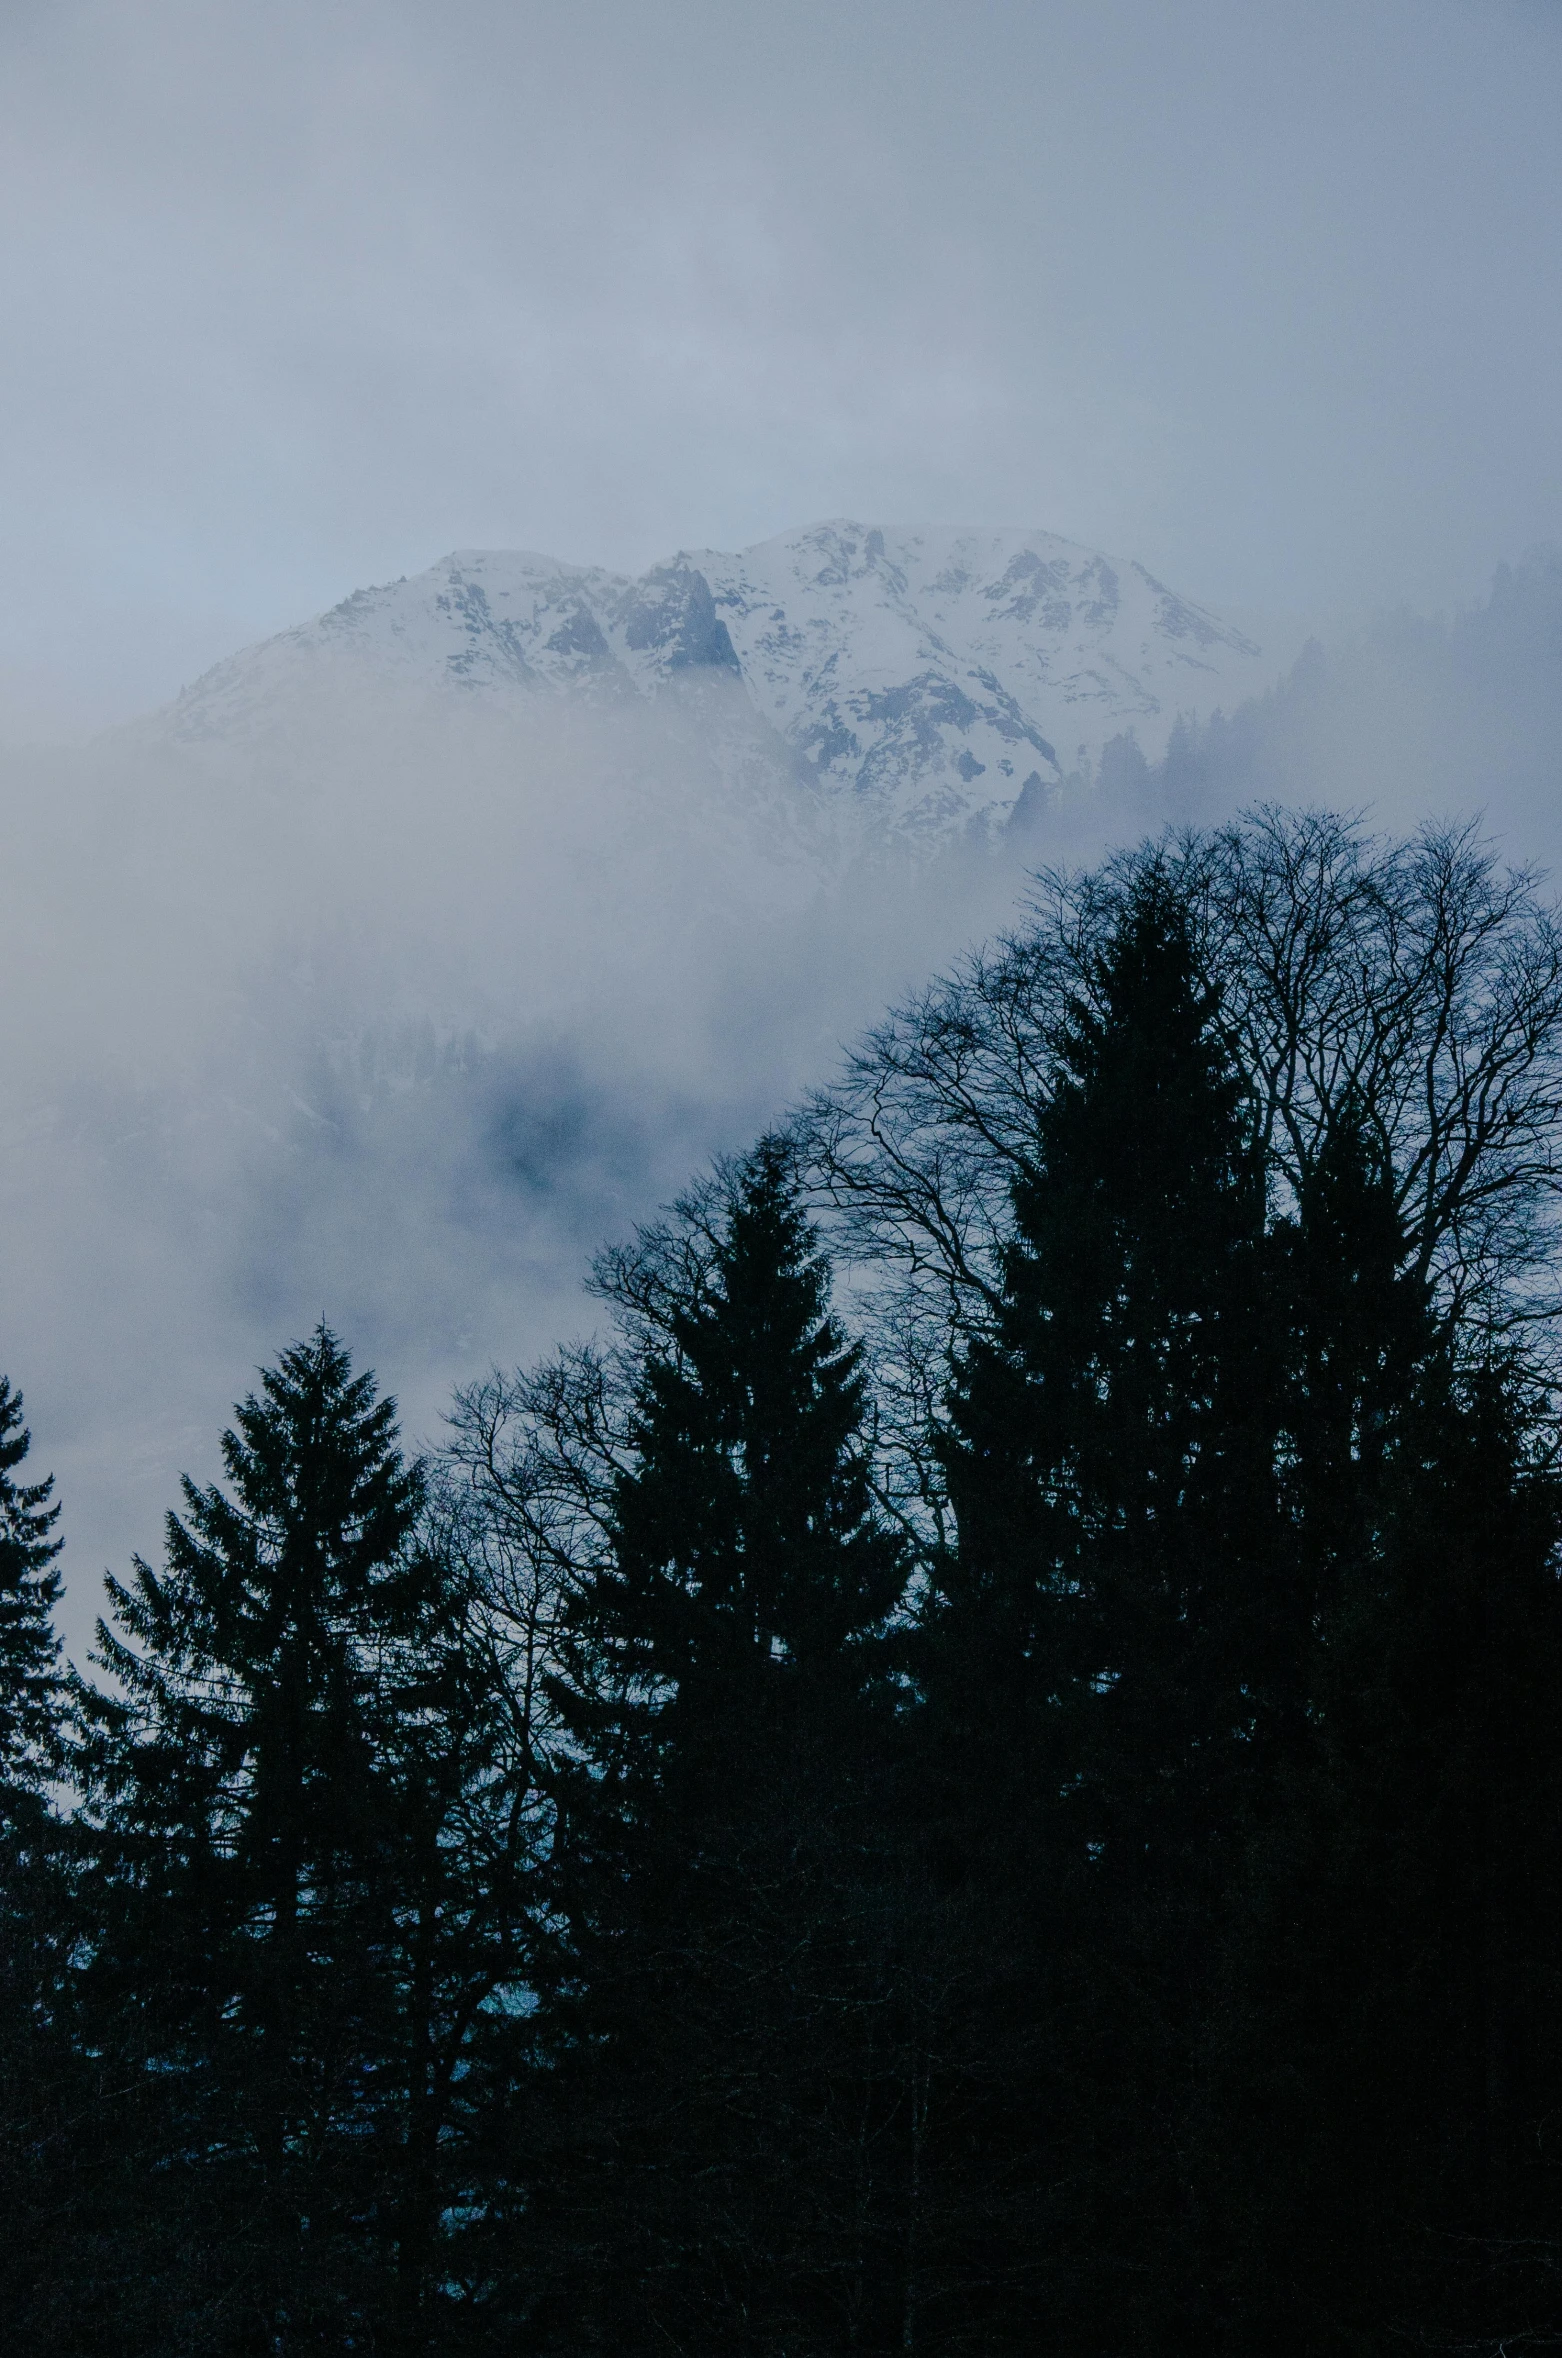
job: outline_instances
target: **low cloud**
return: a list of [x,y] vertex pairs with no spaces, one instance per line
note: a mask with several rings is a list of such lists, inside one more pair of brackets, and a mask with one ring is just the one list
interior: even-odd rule
[[0,1365],[25,1389],[38,1462],[56,1471],[64,1501],[71,1642],[83,1640],[103,1567],[156,1548],[180,1469],[210,1478],[229,1405],[281,1343],[326,1315],[398,1395],[412,1436],[436,1436],[452,1383],[529,1356],[590,1319],[578,1284],[592,1249],[675,1192],[712,1151],[742,1144],[835,1065],[840,1043],[970,941],[1013,918],[1031,865],[1083,859],[1179,817],[1205,821],[1264,797],[1360,808],[1395,828],[1439,812],[1482,810],[1511,857],[1562,857],[1562,563],[1541,555],[1502,577],[1490,599],[1445,623],[1395,619],[1338,651],[1308,653],[1283,687],[1232,716],[1181,732],[1160,764],[1122,740],[1091,789],[1056,802],[1006,844],[960,846],[924,863],[841,859],[797,781],[730,764],[730,735],[695,697],[612,711],[393,693],[383,681],[287,704],[225,747],[129,729],[83,752],[10,757],[3,779],[9,830],[0,897],[13,988],[0,1046],[0,1192],[9,1252],[0,1271]]
[[120,732],[83,753],[12,757],[4,784],[11,821],[0,905],[20,991],[1,1045],[0,1186],[12,1249],[0,1281],[0,1361],[25,1389],[38,1459],[56,1472],[65,1503],[71,1639],[80,1642],[103,1566],[156,1547],[180,1469],[213,1475],[220,1424],[261,1360],[324,1314],[397,1393],[413,1434],[433,1433],[453,1382],[531,1353],[587,1315],[578,1284],[592,1248],[675,1191],[710,1152],[750,1138],[885,999],[1011,907],[1017,872],[990,852],[952,853],[936,866],[832,871],[801,819],[795,786],[739,791],[703,751],[711,719],[672,699],[659,711],[484,710],[454,695],[397,699],[381,683],[347,698],[226,745],[177,745],[155,729]]

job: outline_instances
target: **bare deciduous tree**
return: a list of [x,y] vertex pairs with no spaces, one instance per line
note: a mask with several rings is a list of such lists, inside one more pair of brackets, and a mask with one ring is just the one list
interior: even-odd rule
[[506,1651],[505,1676],[541,1766],[560,1736],[548,1704],[548,1674],[557,1669],[565,1609],[572,1590],[601,1565],[610,1546],[609,1511],[616,1479],[634,1466],[633,1404],[648,1350],[675,1351],[672,1314],[702,1301],[731,1184],[730,1170],[720,1167],[681,1198],[667,1219],[639,1228],[630,1243],[606,1249],[594,1265],[589,1291],[609,1309],[610,1325],[606,1339],[566,1345],[531,1369],[500,1372],[457,1393],[450,1441],[435,1465],[434,1497],[447,1544],[460,1553],[493,1615],[498,1641]]
[[1532,1348],[1558,1298],[1555,1245],[1562,1190],[1562,930],[1533,870],[1503,868],[1474,825],[1427,826],[1406,841],[1382,841],[1340,814],[1262,809],[1217,832],[1176,834],[1119,855],[1094,872],[1039,876],[1028,925],[978,953],[894,1012],[853,1051],[841,1080],[804,1107],[795,1135],[874,1351],[885,1422],[885,1491],[928,1540],[940,1536],[939,1485],[927,1444],[953,1341],[986,1321],[998,1299],[1013,1186],[1031,1171],[1039,1115],[1054,1085],[1056,1038],[1071,1006],[1095,1002],[1101,949],[1144,867],[1159,863],[1186,896],[1269,1160],[1277,1216],[1286,1213],[1330,1129],[1347,1106],[1372,1129],[1393,1174],[1407,1258],[1471,1341],[1529,1330]]

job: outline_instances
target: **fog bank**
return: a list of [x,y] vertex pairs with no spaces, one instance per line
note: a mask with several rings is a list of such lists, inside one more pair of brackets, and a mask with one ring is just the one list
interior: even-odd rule
[[708,757],[709,718],[675,700],[652,712],[484,711],[456,696],[396,700],[383,686],[228,747],[176,746],[148,731],[121,732],[80,755],[12,756],[3,783],[8,821],[0,916],[26,991],[0,1045],[0,1183],[11,1250],[0,1273],[0,1361],[24,1388],[38,1461],[56,1472],[65,1506],[71,1639],[79,1641],[102,1567],[157,1548],[179,1470],[210,1477],[227,1408],[279,1345],[325,1316],[398,1395],[411,1433],[434,1436],[452,1383],[530,1354],[586,1316],[578,1285],[591,1250],[671,1194],[712,1150],[742,1144],[832,1063],[838,1043],[932,962],[1004,915],[1018,879],[1011,864],[980,849],[926,867],[830,868],[795,801],[738,786]]
[[1480,811],[1510,857],[1562,861],[1562,561],[1541,553],[1500,576],[1490,597],[1448,620],[1396,616],[1348,645],[1310,650],[1273,694],[1176,736],[1155,765],[1127,737],[1109,748],[1094,786],[1055,801],[1006,842],[966,844],[924,863],[844,857],[796,781],[733,758],[732,720],[693,694],[626,711],[395,694],[382,682],[271,712],[241,743],[176,744],[154,727],[119,732],[83,752],[8,757],[0,912],[19,990],[0,1044],[0,1187],[9,1252],[0,1266],[0,1364],[25,1391],[38,1462],[61,1484],[72,1641],[80,1643],[103,1567],[157,1548],[180,1470],[211,1477],[227,1409],[279,1345],[326,1316],[399,1397],[410,1434],[435,1439],[452,1384],[530,1356],[590,1318],[579,1283],[592,1250],[674,1193],[710,1152],[741,1145],[834,1067],[841,1042],[971,941],[1014,918],[1032,865],[1082,860],[1176,820],[1210,821],[1260,799],[1331,803],[1400,829],[1429,814]]

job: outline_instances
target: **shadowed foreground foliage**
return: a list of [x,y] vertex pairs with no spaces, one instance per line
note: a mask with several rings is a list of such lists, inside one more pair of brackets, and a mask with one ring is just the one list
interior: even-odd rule
[[55,2352],[532,2351],[558,2358],[1067,2350],[1084,2358],[1562,2349],[1562,1489],[1553,1470],[1562,950],[1551,914],[1463,833],[1376,846],[1330,818],[1269,814],[1044,885],[1034,924],[892,1017],[788,1136],[766,1139],[597,1266],[600,1339],[460,1396],[443,1458],[408,1464],[387,1403],[326,1328],[284,1352],[224,1439],[225,1483],[186,1491],[159,1569],[112,1585],[92,1682],[59,1676],[49,1487],[21,1485],[21,1400],[0,1389],[0,1638],[7,2311],[20,2349]]

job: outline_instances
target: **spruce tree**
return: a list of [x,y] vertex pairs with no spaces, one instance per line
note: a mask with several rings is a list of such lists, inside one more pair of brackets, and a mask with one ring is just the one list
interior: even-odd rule
[[185,1513],[168,1517],[165,1569],[109,1583],[113,1624],[100,1624],[97,1660],[114,1684],[80,1691],[81,1763],[109,1892],[109,1916],[87,1976],[97,2034],[123,2061],[139,2112],[131,2142],[155,2192],[122,2224],[151,2341],[182,2336],[210,2350],[446,2346],[481,2338],[485,2261],[470,2285],[442,2230],[469,2224],[482,2199],[450,2150],[474,2134],[463,2068],[517,1969],[517,1921],[500,1696],[469,1639],[470,1599],[457,1567],[418,1541],[424,1477],[397,1449],[395,1411],[324,1326],[268,1370],[222,1440],[227,1487],[184,1485]]
[[608,1558],[584,1584],[572,1610],[571,1671],[559,1698],[581,1762],[562,1790],[574,2005],[559,2016],[571,2039],[596,2158],[579,2182],[575,2235],[592,2277],[591,2328],[613,2350],[731,2344],[762,2350],[868,2346],[883,2308],[881,2182],[895,2176],[895,2102],[874,2082],[886,2033],[873,1732],[887,1713],[883,1633],[906,1579],[902,1547],[876,1515],[869,1481],[862,1358],[829,1314],[829,1270],[801,1209],[786,1147],[768,1140],[733,1172],[709,1243],[663,1308],[641,1358],[628,1461],[614,1486]]
[[980,1945],[972,1960],[966,2072],[945,2095],[955,2269],[971,2283],[969,2347],[1031,2346],[1040,2323],[1081,2350],[1196,2347],[1203,2323],[1185,2263],[1187,2193],[1176,2125],[1210,1916],[1273,1725],[1263,1684],[1286,1573],[1273,1455],[1281,1335],[1269,1313],[1265,1175],[1216,995],[1201,978],[1189,917],[1163,870],[1137,877],[1111,938],[1054,1039],[1055,1080],[1014,1205],[995,1329],[966,1350],[950,1393],[945,1460],[959,1537],[923,1629],[929,1803],[948,1878],[964,1894]]
[[1315,1503],[1333,1536],[1346,1520],[1331,1492],[1357,1495],[1347,1542],[1332,1553],[1314,1621],[1306,1748],[1298,1748],[1279,1810],[1230,1895],[1228,1971],[1215,1995],[1202,2071],[1209,2111],[1194,2135],[1215,2161],[1205,2190],[1209,2212],[1230,2228],[1228,2330],[1232,2348],[1388,2350],[1445,2336],[1482,2350],[1562,2335],[1555,2289],[1555,2127],[1562,2105],[1562,1784],[1554,1738],[1562,1692],[1561,1494],[1516,1371],[1489,1362],[1461,1370],[1428,1319],[1408,1381],[1369,1418],[1365,1449],[1339,1448],[1311,1466]]
[[1420,1409],[1430,1390],[1446,1397],[1447,1350],[1425,1286],[1411,1267],[1388,1160],[1365,1103],[1348,1094],[1304,1173],[1296,1203],[1271,1231],[1268,1316],[1280,1342],[1273,1440],[1284,1543],[1252,1678],[1273,1738],[1262,1767],[1263,1807],[1250,1805],[1212,1914],[1208,1977],[1189,2070],[1190,2098],[1181,2129],[1209,2299],[1212,2344],[1306,2350],[1327,2339],[1326,2312],[1341,2282],[1345,2253],[1323,2226],[1328,2203],[1352,2173],[1323,2154],[1329,2137],[1353,2138],[1354,2099],[1340,2071],[1343,2050],[1320,2036],[1319,2001],[1341,1967],[1335,1906],[1338,1781],[1332,1762],[1342,1704],[1355,1720],[1354,1687],[1376,1685],[1359,1643],[1369,1620],[1379,1641],[1392,1532],[1424,1472],[1428,1431]]
[[90,2076],[72,2052],[66,1991],[73,1943],[79,1928],[64,1833],[52,1806],[47,1784],[61,1767],[63,1686],[53,1619],[60,1591],[53,1482],[16,1479],[30,1448],[21,1395],[0,1377],[0,2201],[8,2225],[0,2265],[0,2306],[12,2331],[41,2353],[56,2348],[56,2280],[69,2255],[63,2229],[79,2187],[74,2161],[95,2114]]
[[23,1423],[23,1398],[0,1376],[0,1784],[7,1792],[36,1791],[51,1769],[58,1767],[62,1688],[54,1620],[60,1592],[57,1562],[63,1543],[54,1533],[59,1510],[52,1502],[52,1477],[30,1484],[14,1479],[28,1452],[31,1438]]
[[1014,1190],[1014,1228],[995,1333],[971,1344],[951,1389],[946,1461],[959,1530],[937,1641],[951,1655],[981,1647],[981,1678],[1028,1685],[1062,1707],[1083,1775],[1076,1811],[1083,1842],[1132,1854],[1202,1839],[1225,1805],[1218,1789],[1249,1715],[1242,1633],[1256,1552],[1269,1545],[1273,1346],[1265,1308],[1265,1179],[1240,1076],[1221,1030],[1217,996],[1200,979],[1188,918],[1166,877],[1154,870],[1137,884],[1085,998],[1076,998],[1056,1043],[1055,1087],[1038,1125],[1033,1168]]

